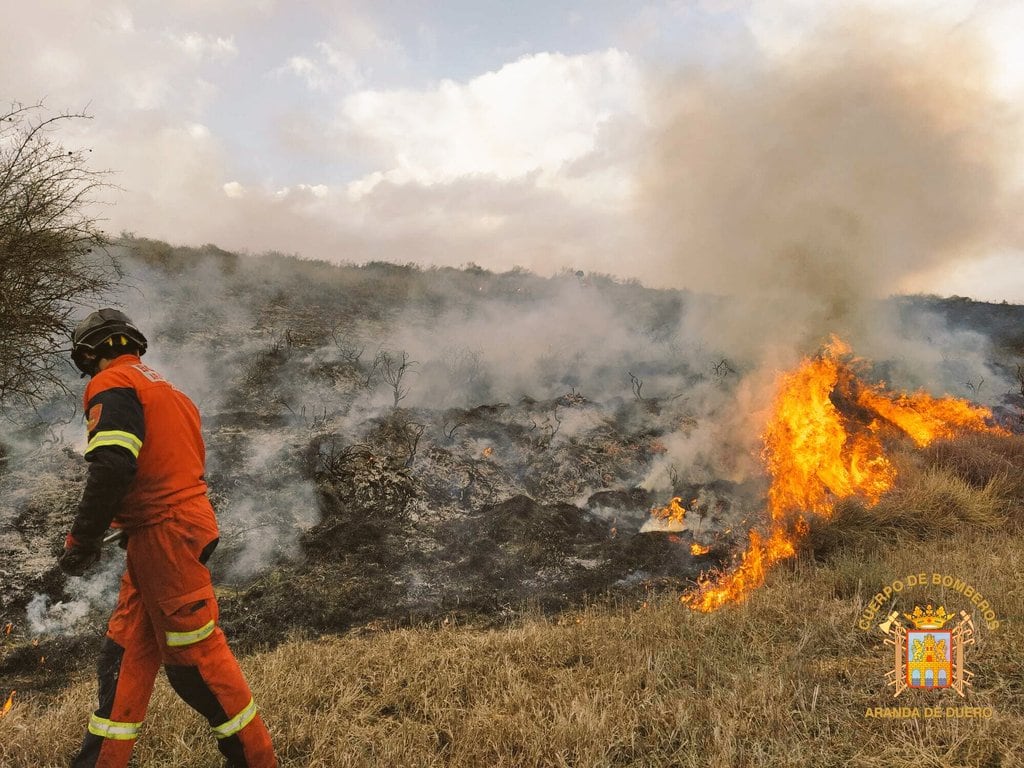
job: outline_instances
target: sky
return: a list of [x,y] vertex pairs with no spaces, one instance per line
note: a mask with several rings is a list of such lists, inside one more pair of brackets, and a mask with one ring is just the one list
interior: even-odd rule
[[976,0],[700,0],[626,3],[608,0],[498,2],[489,0],[367,2],[314,0],[0,1],[8,29],[0,69],[0,100],[89,113],[56,137],[66,146],[88,148],[93,167],[114,171],[100,214],[108,231],[254,253],[272,251],[352,264],[378,260],[425,265],[479,265],[499,272],[518,266],[544,274],[576,269],[638,279],[648,286],[755,294],[783,272],[781,302],[789,290],[820,290],[793,273],[860,281],[869,293],[926,292],[1024,304],[1021,211],[1024,59],[1017,32],[1024,27],[1024,3]]

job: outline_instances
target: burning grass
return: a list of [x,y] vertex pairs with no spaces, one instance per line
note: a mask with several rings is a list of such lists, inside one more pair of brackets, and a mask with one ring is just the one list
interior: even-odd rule
[[[992,474],[979,489],[969,479],[943,471],[917,473],[912,481],[893,491],[898,474],[892,446],[909,443],[921,448],[965,434],[1006,439],[1010,435],[992,423],[992,414],[986,409],[953,397],[936,398],[926,393],[891,393],[881,384],[870,385],[858,375],[863,364],[840,339],[833,337],[817,357],[804,359],[796,369],[779,377],[777,394],[763,436],[763,458],[770,483],[767,498],[769,518],[767,534],[751,529],[747,548],[730,569],[702,576],[695,590],[684,595],[681,600],[695,610],[709,612],[745,597],[764,583],[767,570],[779,562],[793,557],[815,525],[833,519],[838,503],[861,504],[860,518],[894,520],[881,526],[885,530],[904,523],[919,528],[922,521],[944,533],[961,522],[991,528],[1003,521],[1002,513],[1021,483],[1005,473],[1019,451],[1015,447],[1002,465],[992,456],[972,463],[974,480]],[[891,498],[877,513],[867,513],[887,495]],[[668,508],[653,512],[652,518],[672,517]],[[998,480],[992,472],[993,462],[1005,470]]]
[[[981,435],[967,435],[953,440],[940,442],[924,451],[904,450],[893,455],[901,479],[875,506],[855,497],[837,502],[835,514],[830,521],[812,521],[809,534],[801,547],[820,558],[838,551],[874,551],[887,545],[902,544],[912,540],[920,541],[942,539],[965,529],[993,532],[1018,528],[1024,519],[1021,479],[1024,475],[1024,436],[996,437]],[[984,455],[990,457],[1002,446],[1005,462],[986,462],[988,471],[980,471],[963,457],[978,457],[978,444],[986,446]]]

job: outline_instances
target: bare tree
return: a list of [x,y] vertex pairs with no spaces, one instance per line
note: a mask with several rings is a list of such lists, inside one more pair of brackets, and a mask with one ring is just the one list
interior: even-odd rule
[[386,352],[381,352],[379,356],[380,362],[380,372],[383,379],[392,389],[394,398],[394,407],[397,408],[400,401],[406,397],[409,391],[409,386],[405,381],[405,377],[411,366],[417,365],[417,361],[411,361],[407,352],[403,351],[400,360]]
[[531,432],[539,427],[541,431],[532,441],[535,447],[545,449],[549,447],[560,429],[563,419],[559,415],[557,406],[556,405],[550,416],[545,416],[542,423],[538,424],[535,419],[531,419]]
[[410,421],[405,424],[406,443],[408,450],[406,459],[404,465],[406,467],[411,467],[414,461],[417,451],[419,442],[425,430],[426,425]]
[[360,383],[363,388],[370,388],[376,375],[379,372],[384,361],[388,357],[387,352],[379,351],[367,369],[360,378]]
[[732,368],[727,359],[723,358],[719,362],[712,364],[712,368],[716,376],[724,378],[730,374],[734,374],[737,372]]
[[453,440],[456,430],[466,423],[464,415],[462,411],[452,409],[445,412],[442,419],[442,432],[448,440]]
[[55,139],[53,134],[65,125],[90,117],[83,113],[62,112],[51,116],[41,104],[26,106],[16,103],[0,114],[0,402],[39,403],[51,386],[62,387],[59,365],[64,362],[76,309],[99,299],[122,277],[119,269],[104,247],[109,243],[92,211],[99,191],[106,186],[107,172],[88,169],[86,162],[88,149],[68,149]]
[[644,399],[641,393],[643,385],[643,380],[639,378],[629,371],[627,371],[631,381],[632,390],[636,399],[641,401]]
[[358,367],[365,349],[365,345],[359,347],[354,340],[344,335],[343,330],[343,326],[341,322],[335,322],[329,331],[332,340],[338,351],[339,359],[343,362],[354,367]]

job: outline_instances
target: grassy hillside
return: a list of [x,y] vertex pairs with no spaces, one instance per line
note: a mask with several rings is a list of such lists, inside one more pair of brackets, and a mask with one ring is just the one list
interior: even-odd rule
[[[459,626],[449,620],[400,630],[372,624],[340,637],[294,638],[272,651],[249,656],[243,661],[285,766],[877,766],[1017,766],[1024,751],[1024,544],[1021,478],[1024,474],[1024,439],[988,437],[962,439],[900,454],[901,479],[876,508],[846,503],[834,521],[813,531],[804,553],[771,572],[768,583],[743,602],[710,614],[693,613],[664,591],[644,601],[601,601],[551,618],[531,613],[505,629]],[[909,588],[884,608],[905,611],[927,603],[974,613],[977,643],[968,649],[967,666],[975,676],[965,699],[946,691],[905,691],[896,700],[883,680],[893,653],[876,627],[867,632],[857,626],[867,603],[884,584],[918,572],[957,575],[976,587],[994,606],[1000,626],[993,631],[963,593],[941,587]],[[94,684],[83,674],[54,700],[23,698],[0,723],[0,763],[13,768],[61,766],[75,746],[94,693]],[[198,768],[220,764],[202,726],[161,679],[137,753],[139,765]],[[922,717],[868,718],[866,712],[893,706],[917,708]],[[950,714],[987,716],[924,717],[925,707]]]

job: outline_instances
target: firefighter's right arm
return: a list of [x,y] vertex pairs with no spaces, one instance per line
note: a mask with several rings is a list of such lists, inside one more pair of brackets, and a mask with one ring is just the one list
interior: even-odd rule
[[71,538],[82,544],[98,544],[116,514],[135,477],[138,457],[145,435],[142,407],[135,390],[129,386],[104,389],[90,398],[87,404],[89,440],[85,455],[89,468],[86,484],[71,531]]

